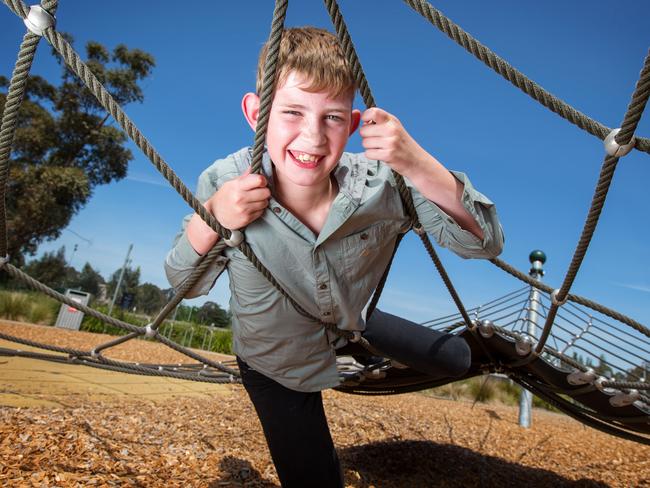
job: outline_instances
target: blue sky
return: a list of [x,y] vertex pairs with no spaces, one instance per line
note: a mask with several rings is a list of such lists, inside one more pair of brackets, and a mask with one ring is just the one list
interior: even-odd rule
[[[507,238],[502,258],[525,272],[529,269],[528,253],[538,247],[547,253],[545,282],[558,287],[562,281],[585,219],[604,154],[602,142],[542,107],[459,47],[400,1],[344,1],[340,3],[378,105],[397,115],[414,137],[449,168],[467,171],[476,187],[496,202]],[[145,103],[125,107],[128,114],[177,174],[193,189],[201,170],[218,158],[251,143],[253,135],[240,113],[241,95],[253,89],[257,54],[268,33],[273,9],[272,2],[206,2],[186,8],[179,2],[62,2],[58,12],[58,28],[74,35],[78,52],[91,38],[111,48],[120,42],[153,53],[158,66],[144,83]],[[609,1],[446,1],[435,2],[435,6],[475,37],[543,87],[606,126],[619,127],[650,43],[650,1],[620,1],[615,8]],[[134,243],[133,264],[141,267],[142,280],[166,287],[162,263],[183,216],[191,210],[132,143],[134,157],[125,180],[96,189],[91,202],[77,215],[59,240],[42,245],[40,252],[66,247],[68,257],[78,269],[87,261],[107,276],[121,266],[130,243]],[[621,160],[595,236],[572,291],[614,308],[646,324],[650,322],[649,209],[645,189],[650,181],[650,155],[634,152]],[[421,321],[456,311],[418,239],[411,234],[401,245],[380,308]],[[471,307],[521,287],[519,282],[487,262],[463,260],[442,249],[441,257],[462,299]],[[0,74],[10,76],[24,30],[22,22],[4,6],[0,10]],[[289,6],[287,25],[314,25],[332,28],[322,2],[293,2]],[[32,71],[57,83],[60,71],[43,41]],[[227,307],[227,282],[223,278],[208,297]],[[644,115],[637,134],[650,137],[650,116]],[[354,135],[348,149],[360,151],[359,137]]]

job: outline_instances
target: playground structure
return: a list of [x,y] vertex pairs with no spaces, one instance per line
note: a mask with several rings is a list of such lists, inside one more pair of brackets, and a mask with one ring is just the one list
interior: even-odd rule
[[[650,153],[650,141],[633,135],[650,93],[650,56],[646,61],[620,130],[604,127],[554,97],[499,58],[424,1],[405,2],[430,22],[516,86],[562,117],[605,141],[607,153],[588,216],[573,259],[560,288],[554,289],[543,284],[534,275],[530,277],[498,259],[491,260],[495,265],[526,283],[527,287],[476,309],[466,309],[428,238],[421,230],[409,193],[401,177],[396,175],[405,208],[411,217],[413,230],[419,235],[459,311],[457,315],[424,325],[460,333],[472,348],[472,366],[467,377],[492,372],[505,373],[520,384],[570,415],[595,428],[650,445],[650,389],[643,361],[648,359],[650,330],[632,319],[570,292],[598,221],[618,160],[633,149]],[[282,289],[247,245],[243,234],[225,229],[206,211],[114,101],[55,28],[53,17],[58,2],[50,0],[28,9],[21,0],[4,0],[8,7],[24,20],[29,30],[24,39],[8,93],[0,131],[0,189],[3,195],[0,216],[0,256],[6,256],[6,228],[4,200],[10,154],[17,112],[36,47],[41,36],[46,38],[102,104],[184,199],[223,239],[206,255],[192,276],[149,325],[140,327],[117,320],[75,302],[35,281],[11,264],[8,257],[1,258],[0,265],[11,276],[69,305],[131,333],[97,346],[91,351],[56,347],[1,334],[0,338],[69,355],[66,361],[117,371],[184,378],[215,383],[237,382],[238,371],[228,365],[208,359],[171,341],[158,332],[162,321],[175,308],[202,273],[228,245],[238,246],[274,286]],[[342,391],[363,394],[385,394],[419,390],[443,384],[452,379],[433,380],[415,371],[398,367],[387,358],[380,363],[366,364],[355,359],[341,362]],[[163,365],[145,365],[110,360],[102,355],[103,350],[141,336],[153,338],[196,360],[201,366],[180,370]],[[276,4],[271,30],[260,116],[253,151],[253,172],[260,169],[278,45],[283,28],[288,2],[279,0]],[[336,1],[326,0],[326,4],[342,46],[357,78],[361,94],[368,108],[376,105]],[[617,359],[594,368],[569,354],[577,349],[596,358],[594,351],[614,352]],[[361,338],[321,321],[323,326],[367,348],[370,356],[378,353]],[[61,361],[61,356],[3,350],[1,354],[18,355]],[[370,311],[376,306],[388,274],[388,268],[371,302]],[[591,315],[574,304],[593,309],[598,315],[618,321],[616,326]],[[539,276],[543,260],[540,255],[531,256],[533,268]],[[295,300],[282,292],[300,313],[308,314]],[[539,337],[532,331],[538,326],[541,330]],[[590,341],[595,335],[603,345]]]

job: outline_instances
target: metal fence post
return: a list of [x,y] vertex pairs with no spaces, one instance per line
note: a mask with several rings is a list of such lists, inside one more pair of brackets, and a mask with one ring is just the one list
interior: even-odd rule
[[[531,286],[527,319],[528,325],[528,334],[534,341],[537,331],[537,325],[539,317],[538,307],[540,303],[538,288]],[[532,392],[522,388],[519,405],[519,425],[526,428],[530,428],[532,421]],[[530,276],[534,279],[540,281],[544,274],[543,265],[547,259],[545,253],[540,250],[533,250],[529,256],[529,260],[532,266],[529,272]]]

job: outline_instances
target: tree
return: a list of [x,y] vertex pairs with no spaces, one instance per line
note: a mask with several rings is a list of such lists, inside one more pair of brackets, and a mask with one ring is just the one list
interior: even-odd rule
[[35,279],[52,288],[58,291],[62,291],[66,288],[74,284],[78,279],[78,274],[75,269],[67,265],[65,257],[65,247],[61,247],[57,252],[46,252],[38,259],[30,261],[25,267],[25,272]]
[[[124,145],[127,140],[125,133],[109,123],[109,116],[82,82],[64,66],[61,85],[55,86],[39,76],[31,76],[26,84],[25,97],[18,114],[18,123],[9,164],[9,174],[7,194],[8,252],[15,264],[22,265],[25,254],[33,255],[41,242],[58,238],[62,230],[79,210],[85,206],[96,186],[118,180],[126,176],[128,163],[134,156]],[[149,75],[155,64],[153,57],[145,52],[119,45],[110,53],[102,44],[90,42],[86,44],[87,65],[120,105],[143,101],[143,93],[138,83]],[[0,92],[0,110],[4,109],[6,94]],[[7,78],[0,75],[0,88],[8,86]]]
[[69,286],[71,286],[92,294],[94,297],[98,297],[100,292],[100,284],[104,283],[104,280],[98,271],[97,272],[87,261],[78,275],[77,280]]
[[201,307],[198,311],[196,317],[197,321],[203,324],[226,328],[230,326],[230,314],[222,308],[215,302],[207,301]]
[[164,306],[167,301],[166,296],[162,290],[154,284],[148,283],[144,283],[138,287],[136,295],[135,303],[138,310],[147,314],[153,314],[159,311]]
[[[134,269],[128,266],[124,269],[124,273],[118,294],[118,300],[122,293],[128,293],[136,295],[139,286],[140,274],[140,266]],[[114,293],[122,270],[120,268],[112,274],[107,284],[107,292],[110,300],[112,298]]]

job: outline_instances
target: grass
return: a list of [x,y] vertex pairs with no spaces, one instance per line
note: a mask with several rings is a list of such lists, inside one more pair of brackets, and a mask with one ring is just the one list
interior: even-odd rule
[[[508,405],[518,405],[522,389],[521,387],[509,379],[492,376],[479,376],[459,381],[428,390],[424,390],[422,394],[457,400],[461,400],[484,403],[498,403]],[[554,407],[536,396],[533,396],[533,407],[547,409],[545,410],[558,411]]]
[[[54,326],[60,306],[59,302],[41,293],[31,292],[0,290],[0,318],[42,325]],[[205,350],[232,355],[232,330],[212,328],[190,323],[165,320],[159,330],[162,335],[186,347]],[[79,329],[83,331],[120,336],[130,333],[126,330],[105,323],[101,320],[86,314]],[[114,308],[112,313],[113,317],[125,322],[139,326],[144,326],[149,322],[145,317],[129,313],[119,308]],[[109,309],[106,305],[90,304],[94,309],[106,314]]]
[[12,292],[4,290],[0,290],[0,317],[9,320],[26,322],[43,325],[52,325],[56,318],[59,308],[59,303],[55,300],[48,297],[42,294],[33,292]]

